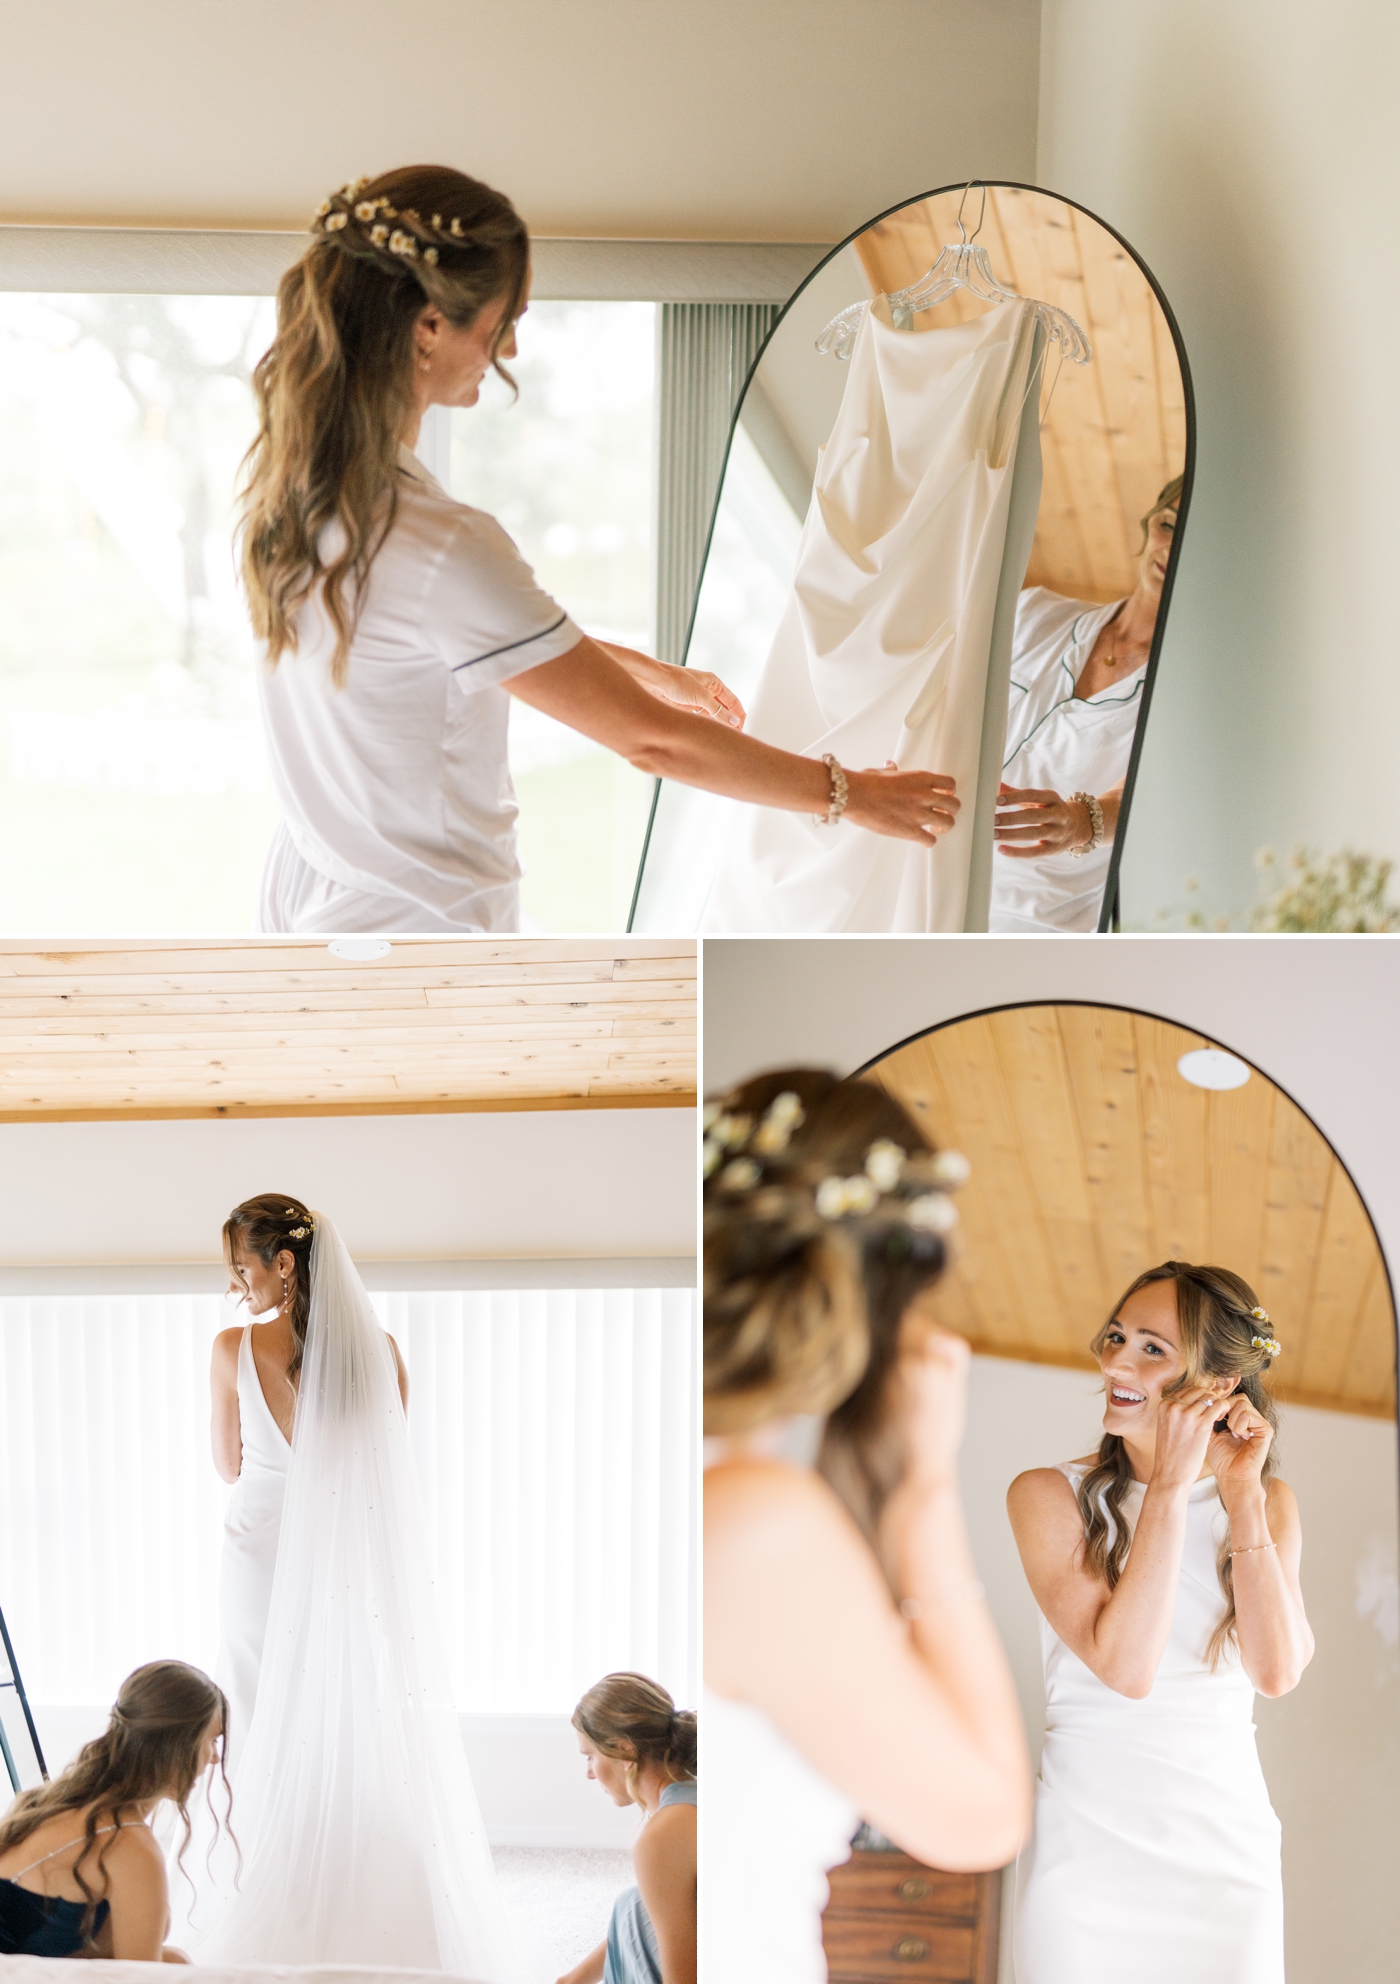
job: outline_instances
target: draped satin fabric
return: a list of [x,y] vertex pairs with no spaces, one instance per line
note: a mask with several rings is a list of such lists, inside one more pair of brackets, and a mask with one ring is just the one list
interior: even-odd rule
[[[848,769],[876,768],[888,761],[953,776],[963,808],[953,831],[926,847],[843,824],[833,830],[804,815],[753,806],[738,808],[701,925],[707,931],[951,931],[966,926],[975,819],[994,804],[995,789],[978,790],[986,720],[1003,735],[1005,696],[988,698],[994,624],[1008,546],[1008,519],[1015,473],[1040,475],[1036,423],[1021,416],[1040,378],[1034,308],[1014,300],[960,326],[920,333],[895,329],[885,299],[874,299],[863,318],[840,411],[821,459],[798,555],[794,586],[755,699],[748,729],[761,740],[814,757],[830,752]],[[1011,550],[1024,575],[1029,539]]]
[[[1017,1866],[1015,1973],[1021,1984],[1273,1984],[1284,1984],[1280,1831],[1258,1761],[1252,1717],[1254,1689],[1232,1644],[1213,1673],[1205,1654],[1225,1607],[1216,1558],[1227,1524],[1214,1479],[1208,1476],[1191,1489],[1178,1595],[1169,1639],[1149,1696],[1136,1700],[1114,1693],[1041,1620],[1048,1724],[1036,1792],[1033,1835]],[[1130,1527],[1140,1514],[1144,1488],[1135,1483],[1123,1506]],[[1075,1486],[1084,1470],[1077,1462],[1061,1469]]]

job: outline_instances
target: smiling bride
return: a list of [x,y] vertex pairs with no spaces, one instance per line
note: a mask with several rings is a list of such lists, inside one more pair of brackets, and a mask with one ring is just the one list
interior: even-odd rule
[[1275,1472],[1276,1411],[1262,1380],[1280,1349],[1252,1289],[1229,1270],[1168,1262],[1137,1277],[1091,1344],[1105,1378],[1104,1434],[1096,1455],[1024,1473],[1012,1483],[1007,1503],[1021,1558],[1040,1612],[1046,1688],[1046,1731],[1031,1840],[1018,1860],[1015,1965],[1019,1984],[1181,1984],[1284,1984],[1280,1832],[1254,1746],[1253,1695],[1280,1696],[1295,1688],[1315,1648],[1299,1586],[1301,1531],[1295,1496]]

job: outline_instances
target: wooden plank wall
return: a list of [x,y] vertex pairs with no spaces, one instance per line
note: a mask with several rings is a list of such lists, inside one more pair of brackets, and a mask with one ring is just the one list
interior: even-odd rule
[[[1105,229],[1068,204],[1038,191],[991,188],[979,237],[997,277],[1013,290],[1063,308],[1086,332],[1095,355],[1088,366],[1050,364],[1042,439],[1044,481],[1035,542],[1026,581],[1086,601],[1107,602],[1132,591],[1142,540],[1140,520],[1165,485],[1183,471],[1186,435],[1184,387],[1166,318],[1135,262]],[[959,240],[956,222],[960,191],[906,209],[868,230],[855,245],[875,294],[912,284],[930,268],[945,242]],[[920,327],[964,321],[987,307],[963,293],[918,319]],[[978,222],[980,191],[972,189],[963,216],[970,235]]]
[[1159,1020],[1109,1008],[1043,1005],[970,1018],[900,1048],[871,1072],[928,1127],[935,1142],[961,1148],[973,1163],[972,1179],[963,1193],[960,1253],[942,1288],[942,1314],[982,1352],[1085,1369],[1095,1368],[1086,1345],[1125,1288],[1145,1268],[1171,1258],[1228,1266],[1254,1286],[1284,1350],[1271,1373],[1280,1399],[1379,1417],[1395,1412],[1395,1320],[1381,1251],[1356,1189],[1325,1139],[1290,1099],[1258,1072],[1237,1091],[1207,1092],[1189,1085],[1175,1069],[1180,1054],[1211,1042]]
[[0,1122],[93,1117],[220,1116],[347,1112],[690,1104],[696,1091],[696,946],[683,939],[397,940],[385,960],[346,964],[306,940],[191,943],[107,943],[60,951],[12,942],[0,943]]

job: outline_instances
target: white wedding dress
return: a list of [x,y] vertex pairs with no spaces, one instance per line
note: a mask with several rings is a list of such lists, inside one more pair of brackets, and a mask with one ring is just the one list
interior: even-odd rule
[[[1280,1831],[1257,1758],[1252,1717],[1254,1689],[1232,1644],[1212,1674],[1204,1656],[1225,1607],[1216,1555],[1227,1526],[1214,1478],[1209,1475],[1191,1489],[1178,1597],[1168,1643],[1149,1696],[1133,1701],[1107,1688],[1041,1620],[1046,1682],[1046,1735],[1036,1793],[1033,1833],[1016,1866],[1015,1984],[1262,1984],[1284,1984]],[[1140,1482],[1129,1489],[1123,1510],[1135,1526],[1145,1490]],[[1086,1471],[1081,1462],[1060,1467],[1075,1489]]]
[[251,1324],[243,1329],[238,1356],[237,1381],[242,1455],[240,1473],[227,1503],[220,1581],[221,1648],[214,1676],[230,1698],[231,1728],[227,1752],[231,1769],[237,1765],[251,1724],[273,1584],[291,1447],[267,1404],[251,1350]]
[[764,742],[817,758],[828,752],[849,770],[896,764],[953,776],[962,808],[955,827],[934,845],[918,845],[842,823],[833,831],[806,815],[746,804],[736,809],[700,926],[707,932],[947,931],[984,927],[991,876],[991,825],[1004,739],[1014,602],[1029,559],[1039,498],[1038,390],[1043,339],[1032,304],[1012,300],[967,323],[923,333],[895,328],[886,299],[876,297],[864,312],[839,413],[821,458],[799,549],[793,590],[750,712],[749,733]]
[[[244,1863],[235,1887],[225,1852],[216,1856],[216,1920],[200,1907],[191,1952],[199,1965],[352,1964],[450,1971],[474,1984],[525,1984],[527,1970],[504,1910],[463,1752],[391,1347],[335,1228],[317,1212],[310,1264],[311,1300],[291,1446],[287,1446],[263,1398],[246,1330],[239,1349],[239,1396],[245,1472],[231,1498],[223,1573],[225,1671],[233,1682],[232,1821]],[[252,1691],[252,1711],[244,1739],[237,1734]]]
[[827,1870],[845,1861],[860,1820],[856,1808],[811,1765],[761,1710],[705,1689],[702,1708],[707,1794],[701,1809],[704,1984],[826,1984],[828,1973],[822,1945],[821,1916],[828,1898]]

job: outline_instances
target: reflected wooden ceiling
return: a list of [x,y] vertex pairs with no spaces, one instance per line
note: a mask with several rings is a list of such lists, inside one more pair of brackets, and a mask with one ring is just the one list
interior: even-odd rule
[[[987,248],[994,274],[1011,289],[1064,309],[1087,334],[1094,356],[1088,366],[1058,363],[1051,352],[1047,384],[1053,385],[1042,430],[1043,488],[1035,541],[1026,581],[1084,601],[1108,602],[1133,590],[1142,541],[1141,518],[1184,465],[1186,426],[1183,382],[1170,332],[1157,299],[1133,259],[1108,232],[1080,211],[1041,191],[991,187],[978,243]],[[867,230],[854,245],[875,294],[906,287],[925,273],[948,240],[956,241],[960,190],[912,206]],[[952,323],[983,313],[987,305],[961,293],[919,319],[921,325]],[[963,215],[970,235],[978,218],[980,191],[973,188]]]
[[1128,1284],[1146,1267],[1172,1258],[1230,1267],[1255,1288],[1284,1350],[1271,1374],[1281,1400],[1376,1417],[1395,1411],[1395,1323],[1383,1257],[1357,1192],[1326,1140],[1289,1098],[1257,1071],[1240,1090],[1208,1093],[1185,1082],[1175,1067],[1181,1053],[1213,1042],[1175,1025],[1111,1008],[1044,1004],[959,1021],[893,1052],[870,1071],[942,1143],[961,1149],[973,1164],[971,1180],[959,1197],[962,1220],[958,1260],[940,1285],[942,1318],[986,1354],[1093,1370],[1086,1345]]
[[0,942],[0,1121],[690,1105],[696,1090],[696,946],[680,939],[468,939],[397,940],[381,962],[347,963],[305,939],[230,942],[94,942],[73,950]]

